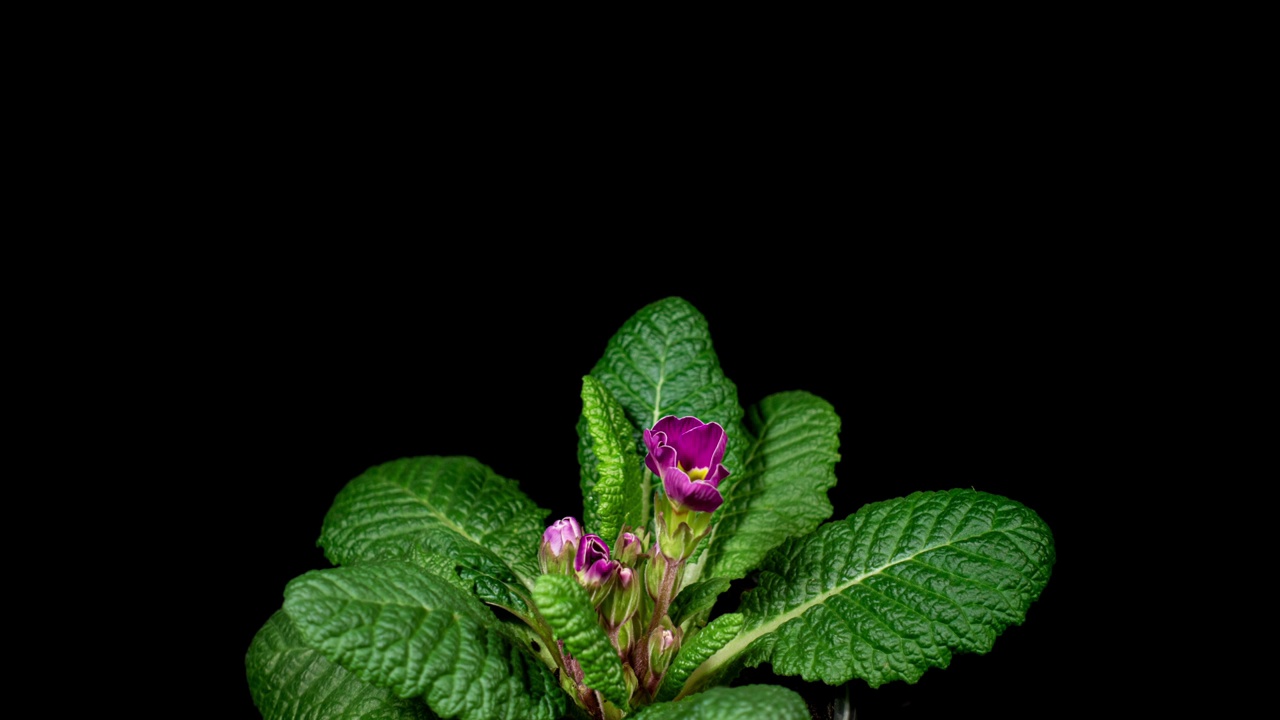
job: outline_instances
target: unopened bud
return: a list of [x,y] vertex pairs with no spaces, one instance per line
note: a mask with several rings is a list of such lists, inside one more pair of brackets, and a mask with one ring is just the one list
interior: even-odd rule
[[581,524],[574,517],[565,517],[552,524],[544,531],[543,540],[539,549],[539,563],[543,574],[570,574],[582,535]]
[[629,663],[623,662],[623,668],[624,680],[627,692],[628,703],[633,696],[639,684],[637,676]]
[[624,532],[620,534],[614,554],[614,559],[618,560],[621,564],[629,566],[634,566],[637,559],[643,554],[644,548],[643,542],[637,535],[630,532]]
[[659,595],[662,581],[665,573],[668,560],[662,553],[659,544],[655,543],[651,552],[651,556],[645,566],[645,578],[646,588],[649,596],[656,600]]
[[631,649],[643,631],[640,620],[640,616],[637,612],[631,619],[621,625],[618,629],[616,646],[621,658],[629,657]]
[[599,605],[600,618],[609,629],[617,628],[632,618],[639,609],[642,589],[641,582],[632,568],[622,566],[616,573],[617,579]]
[[671,661],[678,651],[680,646],[680,631],[672,629],[669,619],[664,616],[661,627],[655,629],[649,637],[648,647],[649,651],[650,669],[655,677],[665,672]]

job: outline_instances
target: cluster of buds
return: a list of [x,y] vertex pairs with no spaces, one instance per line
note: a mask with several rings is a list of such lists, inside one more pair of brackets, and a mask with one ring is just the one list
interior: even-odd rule
[[621,532],[615,543],[616,552],[611,554],[609,546],[598,534],[583,534],[581,523],[576,518],[566,517],[555,522],[545,530],[539,552],[539,562],[543,573],[571,575],[587,590],[598,613],[600,622],[624,655],[636,635],[630,626],[640,609],[644,595],[644,561],[649,557],[644,551],[646,542],[641,535],[629,531]]
[[[700,540],[709,534],[712,513],[724,502],[718,484],[731,474],[721,465],[727,442],[725,431],[718,423],[703,423],[696,418],[667,416],[642,433],[648,451],[645,466],[662,480],[663,493],[655,493],[656,542],[645,529],[624,528],[615,541],[612,556],[607,542],[597,534],[584,534],[582,526],[573,516],[560,519],[546,529],[538,555],[542,572],[573,576],[586,589],[597,612],[597,617],[622,660],[626,684],[633,694],[639,689],[651,699],[682,642],[682,630],[674,626],[666,611],[679,588],[683,567]],[[573,659],[566,657],[572,675]]]

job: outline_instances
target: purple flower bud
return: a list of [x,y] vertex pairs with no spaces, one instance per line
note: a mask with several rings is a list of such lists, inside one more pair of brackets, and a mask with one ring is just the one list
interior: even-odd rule
[[648,469],[661,478],[667,495],[680,508],[712,513],[724,502],[718,489],[719,483],[731,474],[722,464],[728,437],[719,423],[704,423],[695,417],[666,416],[644,432],[643,437],[648,450],[645,462]]
[[610,554],[608,546],[602,538],[595,534],[588,534],[582,537],[577,549],[574,567],[576,571],[583,572],[585,568],[601,560],[609,560]]
[[599,560],[590,565],[585,570],[580,572],[580,576],[585,586],[593,589],[601,586],[608,581],[619,567],[619,563],[612,560]]
[[543,573],[568,574],[582,535],[581,524],[574,517],[565,517],[555,522],[544,531],[543,539],[539,549],[539,563]]
[[[582,584],[590,590],[598,590],[611,579],[620,564],[616,561],[609,559],[609,548],[602,538],[594,534],[589,534],[584,536],[579,544],[574,564],[575,569]],[[600,598],[597,593],[593,593],[593,602],[599,603]]]
[[570,543],[576,546],[583,534],[581,524],[573,517],[565,517],[551,524],[545,531],[543,536],[544,542],[548,543],[553,554],[557,556],[561,555],[565,544]]

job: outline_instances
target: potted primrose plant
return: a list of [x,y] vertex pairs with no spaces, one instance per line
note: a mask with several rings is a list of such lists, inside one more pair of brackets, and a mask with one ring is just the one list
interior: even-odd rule
[[[811,718],[803,697],[780,684],[733,685],[741,670],[767,663],[774,674],[839,685],[859,678],[872,687],[894,680],[914,682],[930,667],[945,667],[954,652],[984,653],[1007,626],[1020,623],[1047,583],[1055,558],[1052,533],[1033,510],[1005,497],[968,489],[926,492],[870,504],[836,521],[826,492],[834,486],[840,419],[825,400],[801,390],[770,395],[744,412],[734,384],[722,373],[701,313],[676,296],[644,306],[615,334],[582,385],[582,413],[578,426],[583,515],[549,519],[517,486],[471,457],[413,457],[373,467],[346,485],[325,515],[318,543],[335,567],[306,573],[287,583],[283,605],[255,635],[245,658],[249,690],[264,720],[461,718],[467,720]],[[729,586],[750,576],[756,584],[734,599]]]

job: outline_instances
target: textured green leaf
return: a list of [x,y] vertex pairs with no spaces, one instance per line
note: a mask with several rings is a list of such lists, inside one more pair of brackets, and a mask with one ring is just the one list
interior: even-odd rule
[[516,482],[498,476],[490,468],[469,457],[424,456],[397,460],[373,467],[344,486],[326,515],[318,542],[331,562],[338,565],[403,557],[413,542],[426,530],[441,527],[493,552],[528,584],[537,574],[535,557],[548,510],[539,508],[521,492]]
[[436,718],[421,698],[398,699],[390,690],[373,686],[324,658],[319,652],[308,647],[285,613],[278,610],[256,634],[246,655],[246,671],[251,695],[264,720],[432,720]]
[[736,613],[720,615],[685,643],[668,669],[660,687],[657,697],[659,701],[671,700],[679,694],[689,676],[706,660],[732,640],[742,629],[744,622],[743,615]]
[[544,575],[538,578],[534,591],[535,604],[553,631],[556,638],[564,643],[565,650],[577,660],[583,670],[583,683],[601,694],[620,708],[627,707],[628,697],[620,661],[617,652],[597,620],[597,614],[585,589],[572,578],[561,575]]
[[423,695],[436,714],[468,720],[553,720],[565,711],[564,696],[548,669],[518,646],[484,605],[447,582],[406,562],[387,562],[308,572],[286,585],[284,607],[306,643],[337,664],[378,687],[388,687],[401,697]]
[[[694,416],[705,422],[718,422],[726,429],[728,440],[724,463],[731,473],[739,472],[747,442],[741,423],[743,412],[739,404],[736,386],[724,375],[713,349],[705,317],[684,299],[671,297],[647,305],[630,318],[610,340],[602,357],[590,372],[618,401],[635,430],[633,441],[642,458],[645,453],[641,432],[666,415]],[[589,498],[599,478],[598,459],[592,449],[586,418],[582,417],[578,424],[581,482],[584,499]],[[644,522],[650,521],[653,488],[659,485],[656,476],[646,470],[641,473]],[[723,486],[727,488],[737,480],[731,476]]]
[[407,553],[404,559],[425,571],[435,574],[456,587],[466,592],[473,592],[474,583],[462,579],[458,572],[459,563],[453,558],[427,549],[416,543],[413,548]]
[[724,505],[716,512],[714,532],[705,540],[706,550],[689,576],[741,578],[758,565],[766,553],[789,538],[809,534],[834,511],[826,492],[837,483],[834,468],[838,456],[840,420],[829,402],[803,391],[772,394],[750,409],[746,423],[752,437],[740,479],[727,490]]
[[742,633],[694,673],[708,676],[746,650],[741,660],[749,667],[768,661],[775,673],[838,684],[857,676],[873,687],[892,680],[916,681],[928,667],[947,667],[953,652],[985,653],[1009,624],[1021,624],[1028,609],[1046,585],[1056,556],[1051,531],[1032,510],[1005,497],[969,490],[924,493],[868,505],[842,521],[828,523],[809,536],[789,541],[772,552],[763,561],[758,587],[744,593],[740,609],[747,621]]
[[587,531],[598,534],[609,543],[613,543],[624,525],[634,528],[640,526],[644,494],[642,490],[642,472],[646,470],[635,443],[636,430],[627,419],[625,411],[610,392],[600,381],[588,375],[583,378],[582,398],[583,402],[582,416],[585,420],[591,448],[596,460],[598,480],[584,498],[584,509],[589,507]]
[[720,687],[711,689],[676,702],[668,702],[651,705],[635,716],[635,720],[812,720],[812,716],[803,698],[794,691],[779,686],[763,685],[746,685],[732,688]]
[[719,596],[728,590],[731,584],[730,579],[723,577],[716,577],[689,585],[680,590],[669,606],[668,613],[675,625],[680,626],[686,621],[700,615],[705,616],[711,610]]
[[[473,592],[484,602],[505,608],[523,617],[531,616],[521,581],[503,561],[487,549],[444,527],[435,527],[421,534],[415,546],[422,552],[439,557],[448,558],[451,574],[462,581],[465,588]],[[440,560],[432,560],[433,564],[439,565]],[[430,570],[439,571],[431,565]]]

